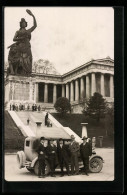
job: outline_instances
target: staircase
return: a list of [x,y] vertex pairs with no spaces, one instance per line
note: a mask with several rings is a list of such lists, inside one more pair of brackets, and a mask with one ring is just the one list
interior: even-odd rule
[[[45,126],[45,118],[46,112],[41,112],[23,111],[18,111],[20,112],[12,111],[8,111],[18,127],[19,127],[21,131],[25,137],[30,136],[36,136],[38,137],[43,136],[47,138],[52,138],[57,139],[61,138],[66,139],[70,139],[70,137],[72,134],[75,135],[76,141],[81,142],[81,138],[74,132],[68,127],[63,127],[53,116],[49,114],[49,119],[50,119],[52,123],[52,127],[49,127]],[[36,122],[41,122],[41,126],[37,126]],[[29,117],[29,125],[27,124],[27,120]]]

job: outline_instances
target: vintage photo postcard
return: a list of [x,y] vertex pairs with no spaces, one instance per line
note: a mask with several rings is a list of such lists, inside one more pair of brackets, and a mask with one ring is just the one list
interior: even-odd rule
[[4,6],[4,88],[5,92],[4,99],[4,180],[7,182],[41,182],[46,183],[50,181],[55,182],[67,182],[80,181],[84,182],[99,181],[115,181],[115,164],[114,155],[115,147],[114,142],[115,138],[114,123],[114,85],[114,68],[114,9],[111,7],[10,7]]

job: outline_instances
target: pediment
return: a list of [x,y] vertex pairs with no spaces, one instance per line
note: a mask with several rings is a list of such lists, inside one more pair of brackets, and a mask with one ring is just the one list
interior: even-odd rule
[[114,61],[111,59],[101,59],[99,60],[95,60],[94,63],[101,64],[114,66]]

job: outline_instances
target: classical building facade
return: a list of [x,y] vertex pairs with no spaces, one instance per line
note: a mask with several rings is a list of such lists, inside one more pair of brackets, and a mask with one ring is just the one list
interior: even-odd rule
[[19,104],[19,103],[30,104],[39,104],[43,107],[53,110],[53,106],[56,101],[58,97],[67,97],[72,105],[72,111],[76,113],[77,112],[81,112],[82,108],[82,103],[84,98],[88,98],[94,94],[94,92],[99,92],[109,102],[114,102],[114,61],[110,57],[104,58],[106,59],[93,60],[74,69],[62,75],[51,75],[33,72],[31,77],[16,76],[10,75],[7,78],[5,73],[5,101],[8,107],[10,103],[14,103]]

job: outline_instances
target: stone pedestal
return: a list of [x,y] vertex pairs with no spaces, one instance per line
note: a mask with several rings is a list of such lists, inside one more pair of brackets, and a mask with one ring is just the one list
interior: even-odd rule
[[87,129],[86,125],[88,125],[88,123],[81,123],[82,129],[82,137],[85,137],[83,136],[87,137]]
[[40,122],[36,122],[37,127],[36,128],[36,138],[39,134],[39,130],[40,132],[42,122],[38,121]]
[[21,103],[27,103],[31,104],[35,103],[35,83],[31,77],[18,76],[14,76],[10,75],[6,78],[5,83],[5,104],[9,106],[11,104],[15,104],[19,105]]

